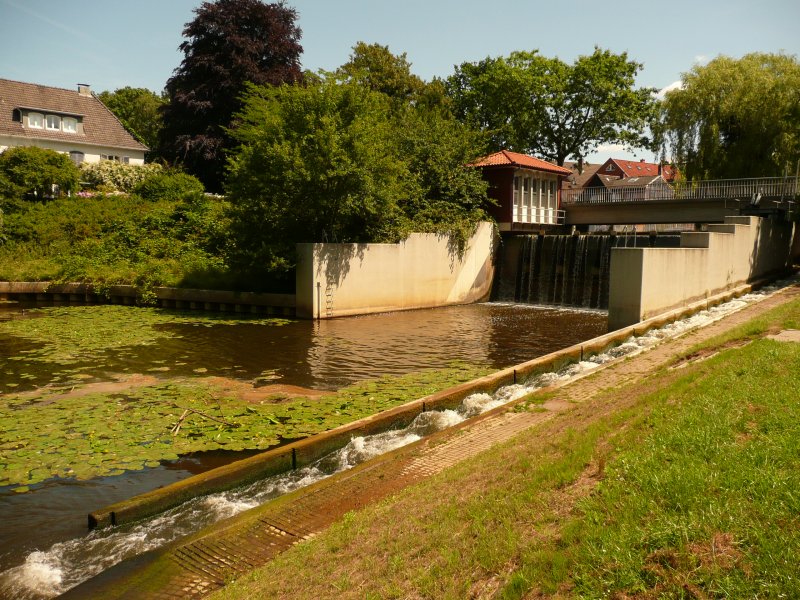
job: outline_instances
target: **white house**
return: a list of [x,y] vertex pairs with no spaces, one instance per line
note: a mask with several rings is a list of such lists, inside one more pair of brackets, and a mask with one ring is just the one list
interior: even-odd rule
[[91,91],[88,85],[78,84],[76,91],[10,80],[0,79],[0,153],[8,147],[21,146],[37,146],[68,154],[75,163],[111,160],[131,164],[144,164],[144,154],[149,149],[129,134],[118,120]]

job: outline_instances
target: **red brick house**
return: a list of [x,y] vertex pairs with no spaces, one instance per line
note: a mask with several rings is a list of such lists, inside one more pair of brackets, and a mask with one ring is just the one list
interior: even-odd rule
[[[665,182],[671,183],[676,178],[677,172],[673,166],[645,162],[644,160],[636,161],[610,158],[597,169],[596,173],[603,176],[619,178],[644,177],[652,177],[661,175]],[[599,184],[592,180],[587,183],[587,187]]]
[[546,226],[554,226],[563,224],[563,213],[560,209],[560,195],[561,181],[572,174],[571,170],[531,156],[504,150],[479,159],[472,165],[481,169],[484,178],[489,184],[488,195],[496,201],[498,205],[489,207],[489,213],[494,217],[501,231],[537,231]]

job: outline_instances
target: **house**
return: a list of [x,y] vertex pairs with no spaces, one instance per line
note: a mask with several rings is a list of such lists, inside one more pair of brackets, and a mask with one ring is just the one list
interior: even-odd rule
[[144,164],[144,155],[148,148],[133,138],[116,118],[91,91],[89,85],[79,84],[75,90],[71,90],[9,80],[0,79],[0,152],[9,147],[20,146],[36,146],[51,149],[68,155],[77,165],[83,161],[93,163],[105,159],[131,164]]
[[567,190],[581,188],[585,187],[588,182],[600,168],[601,164],[591,164],[582,160],[576,162],[566,161],[563,166],[571,171],[571,174],[562,181],[562,189]]
[[[677,170],[671,165],[663,165],[645,162],[644,159],[637,161],[610,158],[598,168],[596,172],[605,176],[620,178],[643,177],[648,177],[661,175],[664,180],[669,183],[673,182],[677,175]],[[590,181],[586,187],[593,185]]]
[[546,226],[554,226],[563,224],[563,213],[560,209],[560,196],[561,180],[571,175],[571,170],[531,156],[504,150],[478,159],[472,166],[482,169],[483,178],[489,183],[488,195],[497,202],[497,206],[491,206],[488,211],[494,218],[498,224],[500,231],[537,231]]

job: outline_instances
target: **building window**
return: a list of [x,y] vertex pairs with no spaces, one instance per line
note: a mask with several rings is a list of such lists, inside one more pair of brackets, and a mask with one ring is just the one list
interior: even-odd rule
[[606,167],[606,171],[609,172],[613,171],[614,169],[613,165],[611,164],[610,164]]
[[125,164],[130,164],[130,157],[128,156],[123,156],[122,159],[122,163]]
[[70,117],[64,117],[61,124],[63,132],[73,133],[77,133],[77,119]]
[[108,160],[118,162],[120,162],[120,157],[117,155],[111,155],[101,154],[100,156],[101,160]]
[[46,128],[49,130],[61,130],[61,118],[56,115],[46,115]]
[[40,113],[28,113],[28,127],[33,128],[41,129],[44,125],[44,116]]
[[70,159],[75,165],[79,165],[83,162],[85,155],[82,151],[70,151],[69,154]]

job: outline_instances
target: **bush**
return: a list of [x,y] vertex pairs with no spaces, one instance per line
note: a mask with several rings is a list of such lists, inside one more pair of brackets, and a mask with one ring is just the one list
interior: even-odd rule
[[4,177],[4,193],[14,193],[15,189],[30,198],[47,198],[77,191],[79,180],[79,170],[66,155],[47,149],[35,147],[11,147],[0,154],[0,172]]
[[81,163],[81,180],[93,187],[100,188],[106,191],[113,191],[130,192],[138,185],[149,177],[162,172],[162,165],[155,163],[151,163],[143,165],[131,165],[108,160],[103,160],[97,163]]
[[150,176],[135,187],[132,191],[143,199],[154,201],[159,200],[176,202],[204,193],[204,186],[196,177],[180,172],[161,172]]

